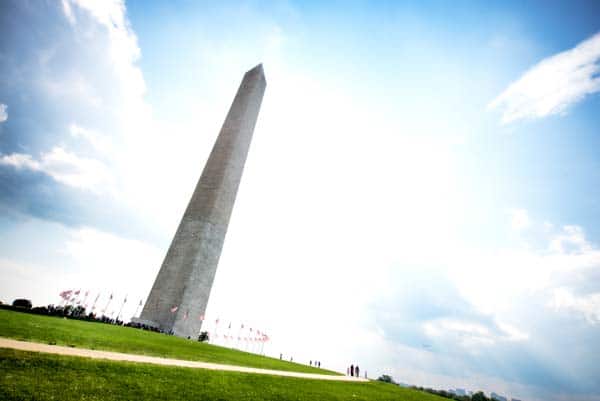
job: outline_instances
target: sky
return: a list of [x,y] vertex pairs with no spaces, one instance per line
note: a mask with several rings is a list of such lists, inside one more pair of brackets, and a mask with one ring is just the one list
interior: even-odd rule
[[113,313],[127,296],[122,315],[129,319],[144,302],[244,72],[263,62],[267,87],[207,310],[207,329],[213,333],[215,320],[254,327],[270,334],[265,353],[301,361],[320,360],[323,367],[344,371],[353,362],[372,377],[387,373],[400,382],[432,387],[491,391],[523,400],[600,400],[600,112],[600,3],[579,1],[549,2],[334,2],[250,1],[236,2],[84,0],[3,0],[0,7],[0,301],[26,297],[36,304],[59,303],[59,291],[80,288],[101,304]]

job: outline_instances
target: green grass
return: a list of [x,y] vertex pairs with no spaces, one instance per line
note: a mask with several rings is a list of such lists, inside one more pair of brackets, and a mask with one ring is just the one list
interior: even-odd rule
[[75,347],[182,359],[277,370],[326,374],[340,374],[335,372],[245,352],[184,339],[177,337],[130,328],[98,323],[81,321],[22,313],[0,309],[0,337],[5,337],[28,341],[69,346]]
[[440,397],[410,389],[401,388],[395,385],[377,382],[362,383],[336,382],[198,369],[167,367],[144,364],[118,362],[0,349],[0,399],[9,401],[24,400],[231,400],[296,400],[356,400],[383,401],[387,400],[406,401],[444,401]]

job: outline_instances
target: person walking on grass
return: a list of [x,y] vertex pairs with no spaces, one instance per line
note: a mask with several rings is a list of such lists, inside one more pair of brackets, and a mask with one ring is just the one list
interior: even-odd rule
[[350,374],[353,378],[354,374],[354,365],[351,365],[350,368]]
[[355,375],[357,378],[360,377],[359,374],[359,367],[357,364],[355,367]]

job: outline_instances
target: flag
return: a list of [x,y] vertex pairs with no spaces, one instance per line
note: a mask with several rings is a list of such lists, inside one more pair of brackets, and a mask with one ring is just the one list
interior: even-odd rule
[[174,306],[170,308],[170,310],[173,314],[174,313],[178,310],[178,306]]
[[61,292],[60,292],[59,296],[65,300],[69,299],[73,291],[71,290],[65,290]]

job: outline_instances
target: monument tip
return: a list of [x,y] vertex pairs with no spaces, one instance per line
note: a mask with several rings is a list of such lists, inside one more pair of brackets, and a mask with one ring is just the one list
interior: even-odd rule
[[260,73],[264,75],[263,65],[264,64],[260,63],[254,67],[248,71],[247,70],[246,74],[255,73]]

